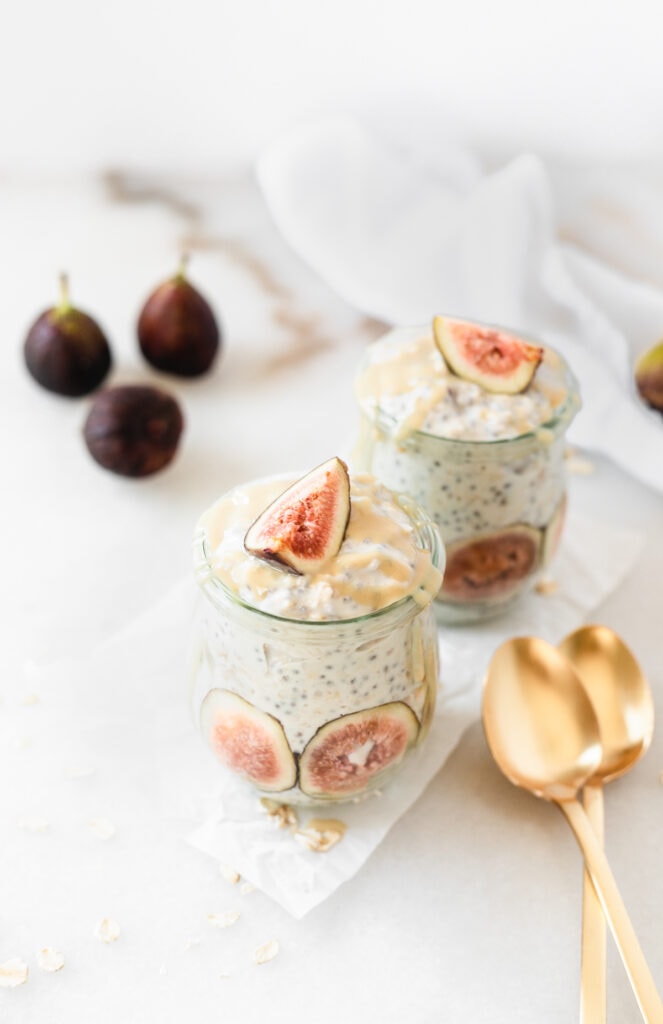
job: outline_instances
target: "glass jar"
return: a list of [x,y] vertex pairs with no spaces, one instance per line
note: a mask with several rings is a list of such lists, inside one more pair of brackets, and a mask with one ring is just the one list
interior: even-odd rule
[[[446,625],[481,621],[502,612],[528,590],[550,563],[561,539],[566,507],[564,456],[564,434],[580,406],[577,383],[560,355],[547,350],[551,361],[544,371],[552,388],[561,396],[552,419],[519,436],[494,440],[465,440],[444,438],[417,428],[403,437],[397,435],[395,420],[379,408],[379,398],[369,402],[358,387],[362,417],[359,438],[354,454],[353,469],[372,473],[388,487],[406,493],[426,510],[438,527],[447,554],[444,581],[435,603],[438,620]],[[424,332],[426,328],[400,329],[391,332],[382,340],[408,341]],[[364,366],[359,370],[358,383],[362,380]]]
[[[194,539],[194,573],[202,592],[198,607],[192,688],[193,710],[205,741],[221,762],[253,785],[258,792],[288,803],[322,803],[359,798],[392,778],[427,736],[434,710],[438,683],[438,650],[436,625],[431,603],[423,606],[409,596],[375,612],[351,619],[314,621],[278,617],[246,604],[213,573],[205,532],[199,528]],[[397,499],[409,515],[420,548],[430,551],[434,566],[443,568],[444,552],[436,529],[427,516],[405,499]]]

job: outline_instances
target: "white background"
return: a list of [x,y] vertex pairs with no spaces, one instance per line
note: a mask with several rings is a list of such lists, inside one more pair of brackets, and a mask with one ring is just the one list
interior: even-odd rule
[[[136,777],[111,731],[91,756],[95,775],[75,781],[63,771],[79,751],[84,714],[23,671],[84,653],[140,614],[189,571],[191,530],[198,515],[226,486],[270,470],[314,465],[351,438],[354,428],[350,380],[359,354],[376,328],[344,305],[287,248],[241,171],[292,119],[341,108],[374,117],[383,132],[457,134],[489,154],[510,155],[528,147],[575,161],[638,161],[654,171],[663,160],[663,85],[660,2],[462,2],[188,2],[29,2],[4,4],[0,26],[0,437],[2,447],[0,709],[0,962],[18,955],[31,967],[27,985],[0,993],[1,1024],[166,1024],[308,1020],[429,1024],[553,1024],[578,1018],[581,858],[559,814],[506,783],[492,763],[477,722],[418,803],[400,820],[363,870],[300,923],[258,891],[243,899],[221,877],[215,862],[184,842],[190,823],[160,817],[151,779]],[[226,350],[212,374],[199,382],[165,382],[184,403],[188,428],[172,469],[147,481],[129,482],[103,472],[88,459],[79,434],[89,400],[68,402],[42,392],[26,375],[19,346],[31,319],[54,299],[55,273],[70,269],[74,300],[100,317],[118,356],[111,382],[160,379],[138,359],[134,317],[147,290],[167,275],[191,225],[172,196],[203,208],[203,231],[220,244],[195,252],[195,281],[222,311]],[[644,530],[647,550],[623,585],[596,610],[597,619],[618,630],[637,652],[661,706],[660,609],[663,604],[662,499],[598,459],[595,475],[574,481],[578,501],[596,517]],[[663,983],[661,848],[663,728],[646,759],[606,793],[609,856],[656,980]],[[611,1020],[634,1024],[640,1017],[613,947],[609,945]],[[643,255],[643,272],[661,276],[657,247],[638,244],[657,223],[644,203],[628,253]],[[102,188],[94,171],[140,169],[122,203]],[[63,950],[67,964],[56,976],[39,971],[35,952],[46,944]],[[205,917],[240,905],[244,916],[233,932],[211,929]],[[100,944],[93,929],[104,915],[119,920],[122,938],[110,948]],[[251,950],[275,936],[283,949],[273,964],[255,968]],[[115,821],[118,835],[106,844],[91,834],[86,821],[103,815]],[[117,704],[134,739],[149,725],[125,701]],[[21,815],[49,821],[44,834],[18,828]],[[313,349],[298,348],[298,335],[314,335]]]
[[659,3],[655,0],[561,0],[555,3],[532,3],[527,0],[407,0],[337,0],[333,3],[293,0],[122,0],[101,4],[80,0],[28,0],[5,5],[0,36],[0,169],[30,174],[120,163],[128,166],[188,170],[219,169],[251,160],[260,147],[291,120],[334,108],[375,115],[392,125],[461,136],[464,141],[505,151],[529,148],[577,157],[659,157],[663,150],[663,79]]

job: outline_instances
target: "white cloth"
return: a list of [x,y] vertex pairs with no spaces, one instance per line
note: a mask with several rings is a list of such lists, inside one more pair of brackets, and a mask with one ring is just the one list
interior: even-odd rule
[[[584,407],[568,435],[576,443],[606,455],[641,481],[663,492],[663,418],[639,402],[632,379],[635,356],[663,336],[663,294],[607,268],[575,246],[560,241],[550,178],[541,158],[522,154],[494,173],[484,174],[471,155],[453,148],[404,152],[381,144],[355,122],[343,117],[333,117],[294,129],[269,147],[258,162],[257,177],[274,220],[287,241],[345,300],[370,315],[394,324],[427,324],[438,312],[500,324],[535,336],[564,354],[580,383]],[[573,208],[573,196],[565,195],[567,209]]]

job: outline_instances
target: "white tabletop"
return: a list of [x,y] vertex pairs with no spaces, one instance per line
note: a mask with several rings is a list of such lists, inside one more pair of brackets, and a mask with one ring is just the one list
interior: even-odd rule
[[[495,769],[478,723],[469,729],[451,759],[355,878],[299,922],[259,892],[242,894],[221,877],[217,863],[185,844],[188,823],[160,819],[143,800],[144,780],[126,778],[126,804],[107,804],[108,772],[121,771],[121,758],[102,759],[90,779],[69,779],[47,700],[34,687],[32,669],[87,652],[150,605],[189,571],[191,530],[199,513],[229,485],[267,472],[308,467],[349,448],[356,424],[351,383],[353,369],[366,343],[383,329],[347,308],[291,254],[275,232],[250,180],[187,181],[118,177],[29,185],[9,181],[0,186],[4,338],[0,351],[0,414],[2,422],[3,621],[0,748],[2,874],[0,878],[0,963],[18,956],[31,968],[26,985],[0,992],[0,1020],[18,1024],[245,1022],[266,1020],[464,1022],[560,1022],[578,1017],[581,859],[558,810],[514,789]],[[60,399],[37,388],[22,366],[21,341],[33,317],[54,300],[58,270],[69,270],[74,300],[105,326],[117,355],[112,381],[157,381],[180,396],[187,428],[173,467],[147,481],[129,481],[101,471],[88,456],[80,435],[89,400]],[[660,610],[663,605],[662,499],[590,453],[596,472],[571,480],[571,498],[578,508],[602,520],[643,530],[647,549],[624,583],[591,617],[618,630],[633,648],[650,678],[659,714],[663,714]],[[654,976],[663,989],[663,884],[660,867],[663,838],[663,731],[658,730],[650,753],[627,777],[611,784],[606,796],[607,852]],[[135,316],[147,292],[173,269],[182,245],[192,250],[191,278],[216,306],[224,326],[224,354],[210,377],[187,383],[161,377],[141,363],[135,339]],[[625,1024],[640,1018],[619,960],[610,944],[609,1019]],[[38,969],[36,953],[46,945],[63,951],[66,966],[52,976]],[[209,927],[207,914],[241,908],[241,920],[225,932]],[[117,943],[104,946],[93,930],[108,915],[123,929]],[[255,967],[252,950],[275,937],[281,950],[274,962]],[[111,817],[118,831],[104,842],[86,826],[93,817]],[[18,826],[32,817],[49,823],[43,833]]]

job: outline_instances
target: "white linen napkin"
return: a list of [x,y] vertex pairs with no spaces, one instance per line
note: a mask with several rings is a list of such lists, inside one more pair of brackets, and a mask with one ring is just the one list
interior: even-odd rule
[[[348,826],[343,840],[324,854],[302,847],[288,830],[279,830],[261,807],[254,791],[220,767],[201,739],[189,707],[187,639],[191,634],[196,593],[193,581],[183,581],[147,612],[88,656],[31,676],[49,710],[48,726],[39,742],[47,745],[49,764],[65,757],[68,764],[98,769],[88,781],[92,802],[95,786],[102,787],[104,805],[122,807],[125,817],[136,821],[145,835],[163,835],[163,823],[174,818],[189,823],[189,843],[234,869],[297,917],[303,916],[359,870],[399,817],[415,802],[458,743],[464,731],[480,714],[481,681],[492,652],[501,641],[512,635],[537,635],[555,642],[578,625],[620,582],[639,553],[642,541],[639,535],[583,518],[572,511],[553,570],[560,589],[549,595],[534,594],[509,613],[481,626],[440,629],[441,691],[430,737],[383,793],[357,804],[342,804],[316,811],[301,809],[300,828],[313,816],[338,818]],[[173,828],[174,841],[182,830]]]
[[520,155],[494,173],[484,174],[471,154],[432,142],[430,152],[396,150],[378,141],[353,120],[340,116],[298,126],[276,141],[258,160],[257,177],[274,220],[287,241],[337,293],[359,310],[392,324],[411,325],[429,322],[437,312],[500,324],[536,336],[565,355],[580,383],[584,407],[568,434],[573,442],[606,455],[643,482],[663,492],[663,417],[639,402],[632,379],[635,357],[663,336],[663,293],[607,268],[575,246],[560,240],[549,175],[541,159],[531,154]]

